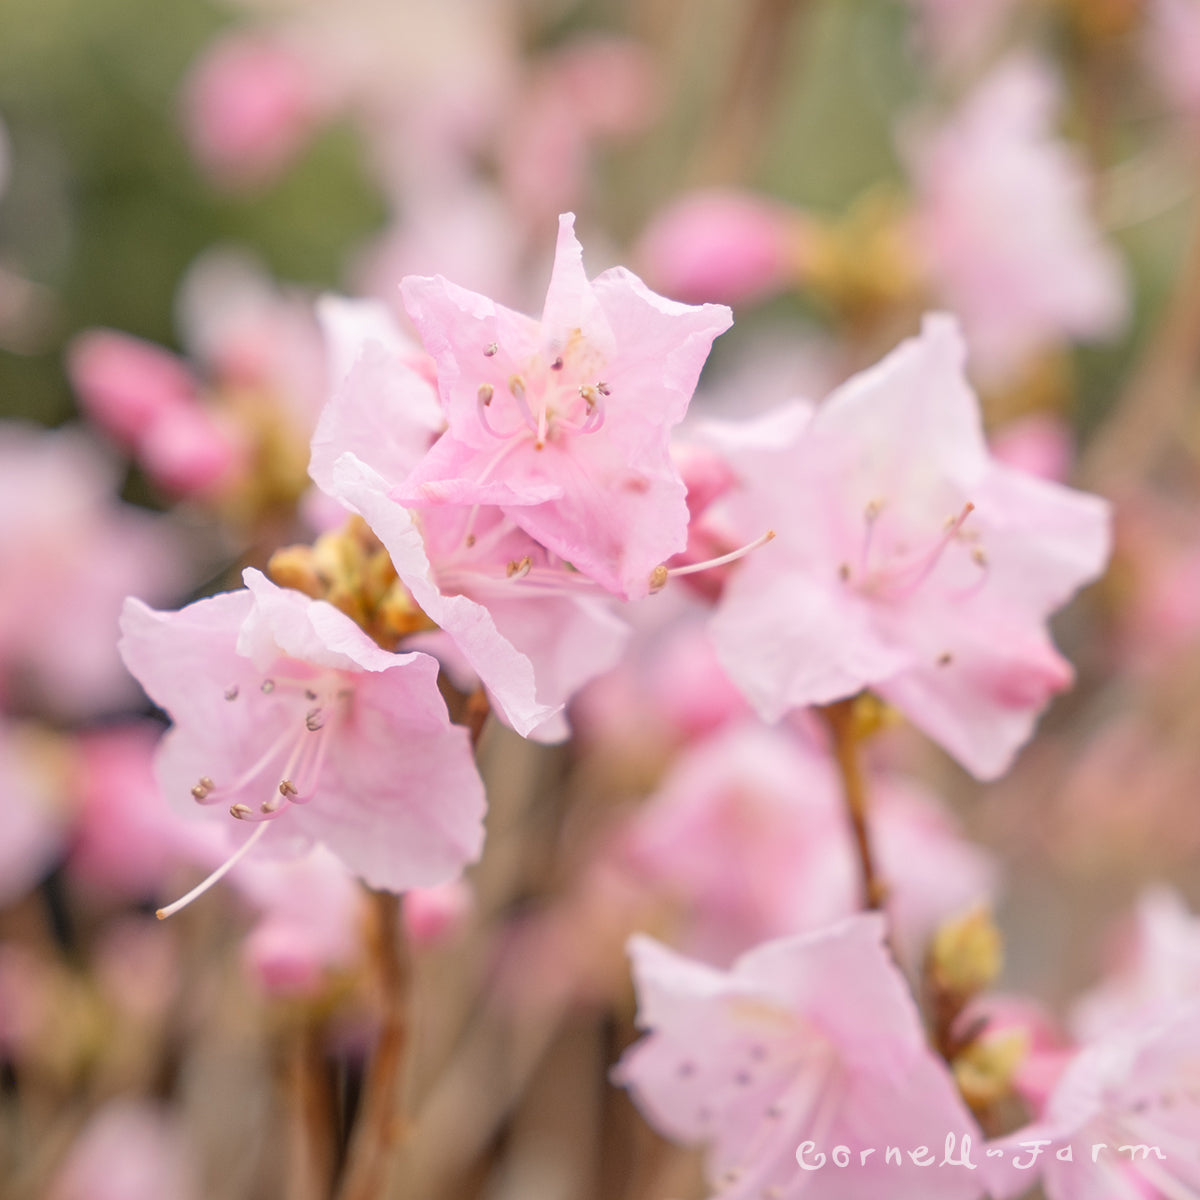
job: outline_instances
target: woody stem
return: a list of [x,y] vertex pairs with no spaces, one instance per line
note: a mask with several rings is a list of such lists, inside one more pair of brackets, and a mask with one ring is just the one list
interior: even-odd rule
[[861,872],[863,907],[868,910],[882,910],[887,889],[878,874],[872,849],[868,819],[868,797],[859,751],[861,738],[855,715],[855,698],[849,698],[818,709],[831,735],[833,753],[838,766],[846,809],[851,826]]
[[400,898],[390,893],[371,890],[369,896],[374,918],[372,953],[381,1005],[381,1029],[365,1082],[361,1108],[356,1120],[338,1200],[376,1200],[383,1195],[395,1149],[405,1128],[401,1098],[402,1075],[409,1030],[410,965],[400,920]]

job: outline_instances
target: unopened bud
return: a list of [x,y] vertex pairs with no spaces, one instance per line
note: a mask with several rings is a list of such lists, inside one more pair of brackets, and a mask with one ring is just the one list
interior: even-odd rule
[[964,916],[944,923],[937,931],[929,952],[928,969],[931,982],[943,994],[963,1000],[975,995],[991,984],[1000,972],[1003,960],[1003,940],[989,912],[983,908],[977,908]]

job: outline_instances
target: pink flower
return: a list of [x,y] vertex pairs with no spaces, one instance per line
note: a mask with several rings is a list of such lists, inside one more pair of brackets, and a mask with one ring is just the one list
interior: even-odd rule
[[157,484],[173,494],[184,495],[207,492],[232,469],[237,457],[236,445],[200,403],[198,382],[179,358],[156,346],[120,332],[97,329],[82,334],[71,344],[68,373],[87,416],[134,456]]
[[451,725],[436,685],[437,663],[424,654],[388,654],[333,606],[274,586],[256,571],[246,571],[247,590],[216,595],[175,613],[159,613],[130,600],[122,619],[121,653],[154,701],[176,720],[159,753],[158,776],[164,793],[170,800],[223,806],[243,821],[257,824],[256,839],[279,817],[288,831],[275,837],[285,851],[322,842],[370,886],[395,891],[447,881],[480,852],[484,792],[473,762],[467,730]]
[[182,558],[165,520],[118,501],[115,466],[80,429],[64,428],[52,431],[13,422],[0,422],[0,697],[6,704],[71,718],[89,717],[121,707],[137,695],[115,649],[117,620],[124,598],[132,592],[157,603],[169,599],[185,584]]
[[330,98],[308,63],[282,41],[236,33],[211,44],[189,74],[183,99],[183,113],[188,140],[198,163],[218,181],[234,188],[266,185],[291,163],[328,109]]
[[[687,951],[714,963],[725,963],[760,940],[813,930],[857,911],[860,891],[858,860],[847,825],[837,772],[832,761],[788,730],[744,724],[724,730],[682,754],[654,795],[629,823],[622,836],[623,857],[638,879],[681,903]],[[941,921],[987,899],[995,890],[995,867],[983,853],[961,839],[932,798],[899,779],[876,777],[870,780],[875,851],[887,888],[892,936],[904,964],[919,967],[929,937]]]
[[643,234],[638,254],[650,279],[670,293],[690,301],[719,300],[732,304],[757,302],[783,290],[796,279],[807,239],[804,218],[796,211],[776,201],[741,192],[712,190],[686,193],[657,215]]
[[402,285],[406,308],[437,365],[439,388],[450,428],[406,481],[398,481],[394,497],[407,505],[494,504],[550,552],[611,591],[628,598],[647,595],[652,571],[686,543],[687,512],[684,486],[668,452],[669,432],[683,417],[714,336],[730,325],[730,313],[721,306],[688,307],[657,296],[626,270],[615,268],[588,282],[570,214],[561,217],[556,260],[541,322],[514,312],[439,278],[407,278]]
[[[911,993],[884,946],[884,920],[874,914],[856,916],[818,933],[769,942],[743,955],[727,973],[684,958],[649,938],[636,937],[629,943],[639,1001],[638,1024],[649,1032],[617,1065],[615,1080],[629,1087],[638,1106],[657,1129],[674,1140],[708,1146],[708,1178],[725,1200],[879,1200],[969,1200],[983,1193],[977,1170],[935,1165],[952,1136],[958,1148],[979,1134],[943,1063],[928,1048]],[[829,1160],[836,1146],[849,1151],[845,1167]],[[888,1146],[900,1147],[900,1163],[884,1161]]]
[[494,506],[433,505],[415,514],[390,496],[394,482],[407,478],[445,424],[424,356],[414,352],[379,309],[326,300],[321,308],[335,370],[342,378],[321,417],[313,441],[310,473],[319,486],[365,519],[388,550],[398,574],[420,608],[442,631],[413,642],[439,656],[467,690],[479,679],[488,688],[499,715],[523,735],[555,740],[566,735],[560,709],[581,684],[613,666],[626,641],[626,628],[609,609],[606,595],[547,551]]
[[626,642],[627,629],[596,589],[522,531],[499,508],[438,505],[415,514],[389,497],[385,480],[349,452],[334,465],[332,493],[365,519],[388,551],[398,574],[420,608],[441,632],[416,636],[412,643],[437,655],[464,690],[478,680],[484,684],[499,715],[520,734],[545,741],[561,740],[568,732],[561,712],[567,700],[586,682],[615,664]]
[[363,949],[362,929],[365,922],[362,890],[341,860],[323,846],[315,846],[300,858],[284,862],[255,859],[234,875],[235,887],[261,914],[243,944],[242,957],[249,974],[266,993],[275,996],[311,995],[317,992],[331,971],[346,970],[357,964]]
[[195,1154],[178,1120],[162,1107],[144,1100],[111,1100],[89,1119],[48,1188],[46,1200],[196,1200],[202,1193]]
[[1082,999],[1074,1008],[1072,1024],[1079,1036],[1091,1038],[1110,1031],[1148,1023],[1189,1002],[1200,1001],[1200,920],[1189,911],[1179,895],[1165,886],[1147,890],[1138,902],[1132,940],[1120,965],[1105,982]]
[[961,318],[976,368],[996,377],[1015,369],[1031,354],[1064,340],[1105,338],[1118,331],[1127,314],[1126,286],[1120,260],[1101,238],[1088,213],[1088,181],[1082,161],[1052,132],[1058,85],[1049,70],[1034,60],[1010,60],[986,79],[958,113],[938,131],[918,143],[912,156],[917,205],[913,231],[941,301]]
[[1063,1073],[1038,1123],[1017,1131],[995,1147],[1007,1152],[1002,1169],[988,1173],[997,1200],[1020,1194],[1039,1177],[1048,1200],[1123,1200],[1191,1197],[1200,1189],[1200,1103],[1197,1099],[1197,1064],[1200,1060],[1200,998],[1194,998],[1167,1016],[1132,1024],[1094,1040],[1079,1051]]
[[779,535],[735,568],[711,626],[721,661],[765,718],[773,721],[795,706],[825,704],[869,687],[890,700],[980,779],[1004,772],[1050,696],[1068,686],[1073,674],[1046,634],[1046,617],[1104,568],[1109,542],[1107,506],[1101,500],[1012,471],[988,457],[977,404],[963,374],[965,348],[955,323],[943,316],[927,318],[922,333],[834,391],[817,410],[795,403],[744,427],[714,431],[744,484],[723,514],[737,544],[770,527]]

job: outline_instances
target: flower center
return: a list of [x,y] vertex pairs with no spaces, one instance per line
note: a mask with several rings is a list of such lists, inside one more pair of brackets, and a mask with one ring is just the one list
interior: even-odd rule
[[884,500],[872,500],[864,510],[864,532],[856,565],[844,560],[837,569],[840,580],[864,597],[891,602],[903,601],[914,595],[931,576],[952,546],[966,552],[978,576],[971,584],[958,590],[953,597],[963,600],[979,589],[987,575],[988,559],[979,542],[979,532],[963,528],[974,510],[974,503],[966,502],[958,513],[948,516],[939,533],[914,547],[909,539],[880,527],[885,523],[887,507]]
[[599,374],[600,360],[580,330],[574,330],[562,348],[554,348],[546,354],[538,353],[521,364],[514,363],[495,342],[483,350],[493,369],[490,378],[480,383],[477,390],[477,414],[486,433],[505,443],[533,441],[534,448],[541,450],[548,440],[562,436],[595,433],[603,426],[609,386]]
[[[207,805],[230,802],[230,814],[240,820],[256,821],[273,819],[291,805],[307,803],[315,794],[330,740],[354,692],[336,672],[329,672],[308,680],[264,678],[258,692],[266,699],[256,703],[255,721],[263,720],[263,705],[283,711],[282,723],[276,713],[269,718],[272,725],[283,724],[280,733],[234,780],[218,782],[204,775],[190,791],[196,802]],[[235,686],[225,692],[226,703],[238,703],[241,690]],[[244,801],[252,796],[261,797],[252,806]]]

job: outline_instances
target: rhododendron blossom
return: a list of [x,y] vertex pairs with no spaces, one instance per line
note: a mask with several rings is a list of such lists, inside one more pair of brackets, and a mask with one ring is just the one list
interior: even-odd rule
[[1004,64],[982,82],[959,113],[938,130],[917,143],[912,156],[918,205],[911,230],[941,301],[962,319],[975,368],[999,378],[1020,367],[1023,358],[1063,340],[1104,338],[1116,333],[1126,316],[1127,298],[1122,267],[1114,251],[1103,241],[1088,212],[1088,183],[1083,163],[1052,129],[1058,87],[1050,70],[1035,59],[1017,59]]
[[[769,942],[743,955],[727,973],[684,958],[651,939],[638,936],[629,943],[639,1000],[638,1023],[649,1034],[625,1055],[615,1072],[650,1121],[673,1140],[707,1145],[709,1179],[725,1200],[794,1200],[824,1197],[844,1200],[972,1200],[984,1191],[976,1169],[917,1165],[907,1154],[920,1148],[936,1162],[951,1137],[960,1149],[965,1138],[978,1143],[979,1129],[958,1096],[945,1065],[929,1050],[909,988],[884,947],[884,923],[878,915],[859,915],[817,933]],[[838,1145],[851,1151],[846,1165],[806,1171],[796,1155],[807,1146],[809,1163]],[[899,1163],[885,1159],[887,1146],[902,1147]]]
[[176,613],[159,613],[130,600],[123,616],[123,658],[155,702],[175,719],[158,755],[158,775],[164,793],[173,800],[219,806],[243,823],[257,824],[256,839],[281,817],[286,830],[272,839],[286,851],[315,842],[323,843],[370,886],[395,891],[450,879],[479,853],[482,842],[483,788],[473,763],[467,730],[451,725],[436,685],[437,663],[427,655],[386,653],[346,616],[326,603],[275,586],[256,571],[245,572],[246,589],[201,600]]
[[687,519],[684,485],[667,452],[669,432],[683,417],[714,337],[729,326],[732,316],[722,305],[687,306],[659,297],[628,271],[617,267],[588,282],[570,214],[561,217],[556,260],[540,323],[438,278],[407,278],[402,285],[406,308],[438,368],[438,384],[449,428],[407,479],[398,482],[392,495],[404,504],[425,506],[442,503],[495,505],[541,545],[602,586],[626,598],[647,595],[653,569],[685,546]]
[[604,592],[538,543],[494,505],[435,504],[414,512],[392,497],[396,484],[408,478],[442,428],[442,411],[425,365],[378,309],[326,301],[323,316],[335,369],[344,373],[322,415],[314,437],[310,473],[320,487],[364,518],[387,549],[398,575],[433,633],[420,633],[418,645],[438,655],[466,689],[482,680],[502,718],[522,734],[550,740],[566,735],[560,709],[584,682],[613,666],[626,640],[625,626],[610,610]]
[[723,447],[743,484],[705,518],[723,518],[734,541],[766,526],[778,530],[778,538],[734,569],[711,627],[723,664],[767,720],[777,719],[794,706],[830,703],[869,686],[882,694],[980,779],[1003,773],[1049,697],[1071,683],[1071,668],[1055,649],[1045,629],[1047,616],[1102,570],[1109,548],[1108,511],[1104,501],[1017,472],[988,457],[977,402],[964,376],[965,346],[952,319],[928,318],[921,334],[836,390],[818,409],[795,403],[746,426],[712,430],[712,440]]

